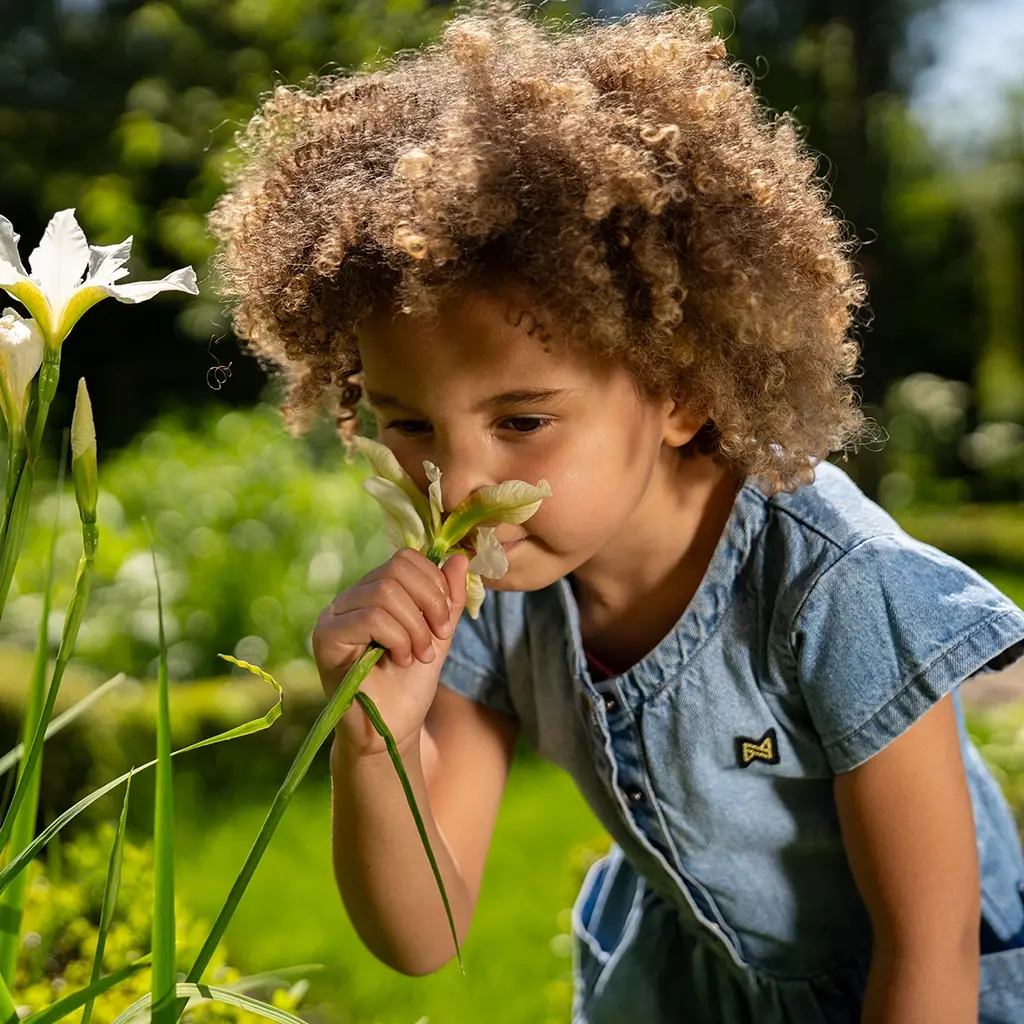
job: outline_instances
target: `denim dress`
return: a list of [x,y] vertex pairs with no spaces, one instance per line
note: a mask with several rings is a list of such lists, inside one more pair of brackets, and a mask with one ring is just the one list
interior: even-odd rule
[[981,875],[980,1024],[1024,1024],[1024,859],[1017,829],[1003,795],[964,730],[957,685],[974,674],[1001,669],[1024,655],[1024,612],[969,567],[908,535],[836,466],[821,462],[814,482],[793,493],[766,497],[751,477],[741,487],[702,582],[681,618],[656,648],[622,675],[596,679],[588,670],[573,593],[566,579],[533,593],[489,591],[479,620],[460,620],[441,683],[468,697],[514,716],[533,750],[568,771],[614,841],[609,854],[591,867],[573,909],[574,1024],[679,1024],[684,1021],[765,1024],[853,1024],[858,1021],[871,952],[871,924],[845,856],[833,793],[834,776],[864,763],[952,691],[975,820]]

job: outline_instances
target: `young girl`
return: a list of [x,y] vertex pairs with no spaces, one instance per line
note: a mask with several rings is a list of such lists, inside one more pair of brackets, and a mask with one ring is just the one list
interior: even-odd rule
[[[290,376],[287,416],[298,430],[325,404],[350,434],[360,399],[375,413],[379,435],[424,490],[423,459],[441,466],[447,509],[478,487],[512,478],[549,481],[553,494],[526,524],[498,528],[510,565],[473,622],[464,616],[466,557],[439,568],[406,548],[337,597],[318,619],[312,645],[327,695],[370,640],[389,650],[364,684],[400,743],[463,939],[469,926],[517,733],[572,775],[615,843],[588,875],[573,912],[576,1024],[924,1022],[1024,1022],[1024,859],[1008,806],[965,734],[956,687],[1024,655],[1024,613],[969,568],[910,537],[824,456],[847,448],[864,430],[850,383],[858,353],[848,331],[864,296],[839,225],[790,122],[769,120],[700,9],[669,12],[545,29],[514,5],[490,2],[449,21],[437,46],[399,57],[386,69],[276,92],[250,124],[235,182],[212,216],[226,289],[237,300],[236,327],[255,353]],[[406,974],[432,973],[454,956],[446,916],[399,783],[360,707],[341,718],[332,750],[335,870],[343,901],[367,947]]]

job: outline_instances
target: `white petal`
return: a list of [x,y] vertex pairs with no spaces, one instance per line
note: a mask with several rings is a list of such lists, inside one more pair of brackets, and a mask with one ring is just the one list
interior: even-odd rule
[[57,212],[50,221],[39,244],[29,257],[29,263],[32,273],[47,297],[55,319],[59,319],[60,312],[81,280],[89,260],[89,248],[85,235],[75,218],[73,208]]
[[370,462],[377,476],[381,477],[397,485],[408,495],[421,519],[425,522],[429,515],[427,503],[414,481],[405,471],[392,451],[385,445],[375,440],[358,435],[353,438],[354,445]]
[[132,282],[125,284],[117,284],[97,282],[91,283],[121,302],[133,304],[148,300],[160,292],[174,290],[186,292],[194,295],[198,294],[195,270],[190,266],[174,271],[158,281]]
[[432,531],[436,535],[439,530],[443,514],[443,502],[441,488],[441,469],[431,462],[424,460],[423,464],[427,478],[430,482],[428,488],[428,495],[430,510],[431,525]]
[[472,619],[477,619],[485,597],[485,588],[481,577],[474,573],[467,573],[466,584],[466,609]]
[[130,256],[134,236],[130,236],[123,242],[107,246],[90,246],[89,264],[86,284],[110,284],[128,275],[128,271],[123,266]]
[[0,318],[0,368],[14,408],[7,411],[15,416],[20,422],[24,421],[26,400],[29,386],[41,367],[44,344],[42,336],[33,320],[22,318],[13,308],[6,308]]
[[[14,230],[12,223],[5,217],[0,214],[0,280],[12,273],[18,277],[28,277],[21,260],[18,248],[20,237]],[[14,283],[13,280],[7,283]]]
[[474,542],[475,554],[468,565],[468,571],[483,576],[494,579],[498,579],[505,575],[508,569],[507,557],[501,543],[495,538],[495,532],[493,528],[484,527],[476,530]]
[[421,551],[426,547],[426,533],[424,525],[410,499],[399,486],[388,480],[376,476],[366,478],[362,483],[363,488],[380,504],[386,516],[392,520],[398,530],[397,534],[388,533],[394,539],[400,538],[401,542],[398,546],[406,546]]
[[357,434],[353,439],[353,444],[370,462],[375,472],[379,476],[405,488],[406,483],[412,484],[412,480],[401,466],[391,449],[380,442]]

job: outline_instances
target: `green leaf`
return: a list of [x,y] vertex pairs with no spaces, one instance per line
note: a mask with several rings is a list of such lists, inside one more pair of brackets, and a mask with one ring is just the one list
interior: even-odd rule
[[0,977],[0,1022],[4,1022],[4,1024],[17,1024],[18,1019],[15,1005],[10,992],[5,982]]
[[[56,718],[51,721],[44,734],[44,740],[48,740],[76,719],[102,697],[126,680],[127,676],[122,672],[107,680]],[[0,759],[0,776],[5,773],[22,759],[25,744],[20,743]]]
[[[90,985],[99,981],[107,935],[112,917],[116,906],[119,889],[127,811],[130,789],[131,777],[126,784],[122,808],[110,855],[101,906],[101,911],[97,934],[97,939],[90,980]],[[83,1011],[81,1024],[89,1024],[95,1000],[90,999]]]
[[152,1024],[175,1024],[175,927],[173,857],[173,790],[166,641],[163,622],[162,593],[153,539],[150,533],[150,546],[157,588],[159,647],[158,678],[157,750],[154,823],[154,912],[152,930],[153,971],[152,978]]
[[[185,982],[179,982],[174,989],[181,1003],[181,997],[187,997],[187,1005],[209,1002],[220,1002],[247,1010],[280,1024],[307,1024],[303,1019],[265,1002],[246,995],[230,988]],[[114,1019],[113,1024],[131,1024],[140,1019],[148,1017],[150,996],[144,995]]]
[[354,697],[360,703],[375,729],[384,740],[390,757],[402,784],[404,792],[441,895],[454,943],[459,966],[464,971],[455,924],[441,874],[431,847],[425,826],[399,752],[393,736],[372,699],[366,693],[358,692]]

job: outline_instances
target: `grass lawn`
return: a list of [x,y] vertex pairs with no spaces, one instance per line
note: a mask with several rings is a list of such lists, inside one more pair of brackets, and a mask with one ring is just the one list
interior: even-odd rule
[[[474,923],[463,951],[466,976],[453,964],[427,978],[406,978],[384,967],[365,950],[346,918],[332,875],[329,846],[329,787],[324,780],[308,779],[287,812],[226,934],[232,962],[247,973],[309,961],[327,965],[311,988],[305,1006],[324,1004],[322,1017],[347,1024],[412,1024],[424,1016],[433,1024],[555,1024],[568,1020],[570,960],[552,950],[551,939],[568,928],[559,911],[570,906],[579,886],[580,846],[602,841],[603,831],[565,773],[532,757],[517,759],[503,802]],[[263,819],[266,807],[242,805],[220,811],[186,802],[183,794],[176,812],[175,833],[177,885],[180,896],[195,912],[213,921]]]

